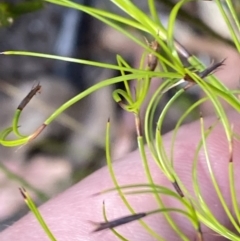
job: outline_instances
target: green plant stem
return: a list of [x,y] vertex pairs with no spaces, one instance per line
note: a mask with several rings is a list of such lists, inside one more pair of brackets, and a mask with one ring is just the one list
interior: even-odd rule
[[[129,209],[132,214],[136,214],[134,210],[127,200],[119,185],[114,172],[111,159],[110,148],[110,122],[107,123],[106,140],[106,158],[108,167],[110,174],[111,177],[115,187],[119,194],[119,195],[127,208]],[[140,223],[144,228],[147,231],[154,237],[158,240],[163,241],[165,241],[162,237],[150,228],[146,223],[141,220],[139,220]]]

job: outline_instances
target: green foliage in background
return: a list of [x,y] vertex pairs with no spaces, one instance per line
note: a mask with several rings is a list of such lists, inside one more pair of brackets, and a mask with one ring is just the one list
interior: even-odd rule
[[42,0],[23,0],[18,3],[12,4],[14,3],[9,2],[9,0],[5,0],[7,1],[1,1],[0,6],[0,27],[5,27],[11,25],[14,21],[15,18],[25,14],[28,13],[29,13],[42,9],[44,6],[44,1]]

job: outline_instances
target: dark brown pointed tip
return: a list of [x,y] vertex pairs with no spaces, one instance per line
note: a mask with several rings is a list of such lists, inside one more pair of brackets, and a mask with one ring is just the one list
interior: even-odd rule
[[219,62],[223,65],[225,65],[224,61],[225,62],[227,58],[226,56],[222,61]]
[[98,232],[103,230],[105,229],[100,226],[91,231],[93,233]]
[[26,189],[25,191],[24,187],[20,187],[22,188],[19,188],[19,190],[24,199],[27,199],[27,197],[25,193],[26,193]]
[[212,65],[206,68],[206,69],[199,73],[199,76],[202,78],[204,78],[211,74],[215,73],[215,72],[219,67],[223,66],[226,59],[225,57],[223,60]]
[[172,184],[175,189],[181,198],[185,197],[184,196],[183,192],[182,191],[177,182],[178,181],[174,181]]
[[110,123],[110,118],[109,116],[107,122]]
[[101,192],[96,192],[98,193],[95,193],[89,196],[91,197],[95,197],[101,195]]
[[98,226],[92,231],[95,232],[96,232],[107,229],[112,229],[119,226],[129,223],[133,221],[135,221],[144,217],[147,216],[147,213],[138,213],[136,214],[135,214],[119,218],[111,221],[98,223],[96,225]]
[[85,220],[90,224],[98,227],[96,227],[96,228],[90,231],[90,233],[93,233],[98,231],[96,229],[100,228],[99,227],[99,223],[89,220]]

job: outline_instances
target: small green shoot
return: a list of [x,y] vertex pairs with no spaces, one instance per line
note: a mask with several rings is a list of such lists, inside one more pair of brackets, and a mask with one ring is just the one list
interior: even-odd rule
[[52,233],[48,227],[46,223],[42,217],[38,209],[31,198],[27,191],[23,188],[19,188],[20,192],[21,193],[23,197],[25,202],[38,221],[41,226],[51,241],[57,241],[57,240]]

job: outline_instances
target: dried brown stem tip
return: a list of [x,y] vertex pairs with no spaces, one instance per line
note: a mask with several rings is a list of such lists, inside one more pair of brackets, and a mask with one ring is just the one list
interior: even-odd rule
[[172,184],[175,189],[180,196],[180,197],[184,197],[184,195],[181,189],[176,181],[175,180]]
[[[158,62],[158,58],[152,53],[149,53],[147,57],[147,65],[150,71],[154,71],[156,67]],[[158,52],[159,50],[159,44],[156,40],[151,42],[150,44],[147,40],[148,39],[145,39],[150,48],[155,52]]]
[[24,199],[27,199],[27,197],[25,193],[26,193],[26,190],[22,187],[23,188],[19,188],[19,190]]
[[210,74],[215,72],[217,69],[223,65],[224,65],[224,61],[227,59],[223,59],[223,60],[212,65],[207,68],[203,71],[199,73],[199,75],[201,78],[205,78],[206,77]]
[[[224,63],[225,59],[223,59],[223,60],[214,64],[210,66],[201,72],[197,74],[200,78],[204,78],[213,73],[220,67],[225,64]],[[196,83],[195,82],[187,73],[184,77],[184,80],[190,82],[184,89],[186,90],[187,89],[192,86],[192,85]]]
[[27,95],[21,102],[17,108],[18,109],[22,111],[24,108],[26,106],[36,93],[40,93],[41,91],[41,87],[42,87],[39,83],[34,87],[33,87],[29,93]]
[[33,140],[44,130],[47,125],[46,124],[42,124],[30,137],[28,141],[29,142]]
[[129,216],[121,217],[123,218],[116,219],[112,221],[100,223],[96,224],[99,226],[92,232],[97,232],[106,229],[111,229],[121,225],[126,224],[133,221],[140,219],[146,216],[148,214],[144,213],[137,213],[139,214],[134,214]]

